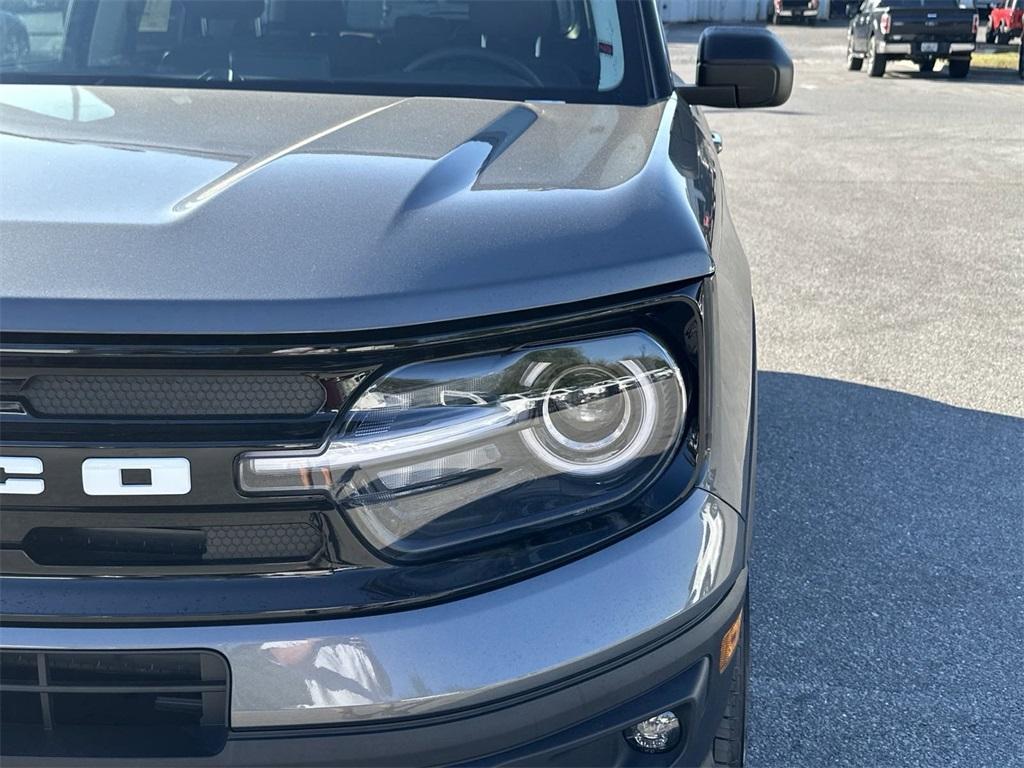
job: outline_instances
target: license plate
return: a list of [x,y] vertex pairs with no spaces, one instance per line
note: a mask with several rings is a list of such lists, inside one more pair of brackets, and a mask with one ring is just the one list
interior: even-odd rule
[[921,45],[921,51],[924,53],[934,53],[938,51],[938,42],[922,42]]

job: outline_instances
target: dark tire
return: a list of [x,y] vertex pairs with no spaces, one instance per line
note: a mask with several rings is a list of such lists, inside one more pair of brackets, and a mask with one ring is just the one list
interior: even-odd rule
[[864,61],[863,57],[857,56],[853,50],[853,38],[852,34],[848,36],[847,59],[847,69],[850,71],[859,71],[862,69]]
[[996,44],[1004,46],[1010,44],[1011,35],[1009,31],[1002,25],[996,35]]
[[807,25],[812,27],[817,25],[818,18],[814,16],[809,16],[805,18]]
[[995,44],[996,37],[995,32],[990,24],[985,33],[985,42],[990,45]]
[[886,67],[886,59],[884,54],[877,53],[877,44],[873,35],[869,41],[867,55],[865,59],[868,69],[869,76],[875,78],[879,78],[884,75]]
[[713,764],[716,768],[742,768],[745,762],[745,749],[746,719],[750,672],[749,633],[749,591],[743,608],[743,621],[740,644],[736,657],[733,661],[733,673],[728,702],[721,722],[716,732],[712,750]]
[[936,59],[928,59],[926,60],[918,61],[917,64],[918,68],[921,73],[929,73],[934,71],[936,64]]
[[971,60],[967,58],[965,59],[950,59],[948,65],[948,74],[951,79],[962,79],[966,78],[970,70]]

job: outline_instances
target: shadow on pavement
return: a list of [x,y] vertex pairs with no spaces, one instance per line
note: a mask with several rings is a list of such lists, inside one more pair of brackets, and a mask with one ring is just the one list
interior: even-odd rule
[[844,765],[1011,765],[1024,753],[1024,657],[1019,639],[1024,635],[1024,463],[1024,419],[958,408],[889,390],[793,374],[761,372],[758,496],[752,571],[753,666],[749,758],[751,766]]
[[885,77],[891,79],[906,79],[965,85],[983,83],[987,84],[1014,85],[1021,86],[1022,82],[1015,70],[976,67],[972,66],[971,70],[967,77],[960,80],[950,79],[945,69],[929,73],[907,70],[887,70]]

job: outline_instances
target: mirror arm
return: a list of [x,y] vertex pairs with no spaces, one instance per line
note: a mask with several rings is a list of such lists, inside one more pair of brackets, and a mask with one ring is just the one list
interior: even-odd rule
[[732,85],[712,86],[698,86],[688,85],[678,87],[674,90],[678,97],[692,106],[706,106],[726,108],[738,108],[738,88]]

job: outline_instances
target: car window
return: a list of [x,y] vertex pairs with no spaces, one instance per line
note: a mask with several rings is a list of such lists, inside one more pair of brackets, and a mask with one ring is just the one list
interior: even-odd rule
[[28,51],[13,45],[14,53],[0,64],[0,78],[8,82],[53,82],[211,86],[216,87],[454,95],[632,103],[647,96],[646,81],[638,50],[644,44],[633,0],[60,0],[0,0],[8,4],[23,3],[17,12],[8,12],[11,37],[28,38]]
[[0,0],[0,66],[19,66],[33,62],[37,64],[47,63],[52,64],[59,61],[64,47],[65,18],[69,0]]

